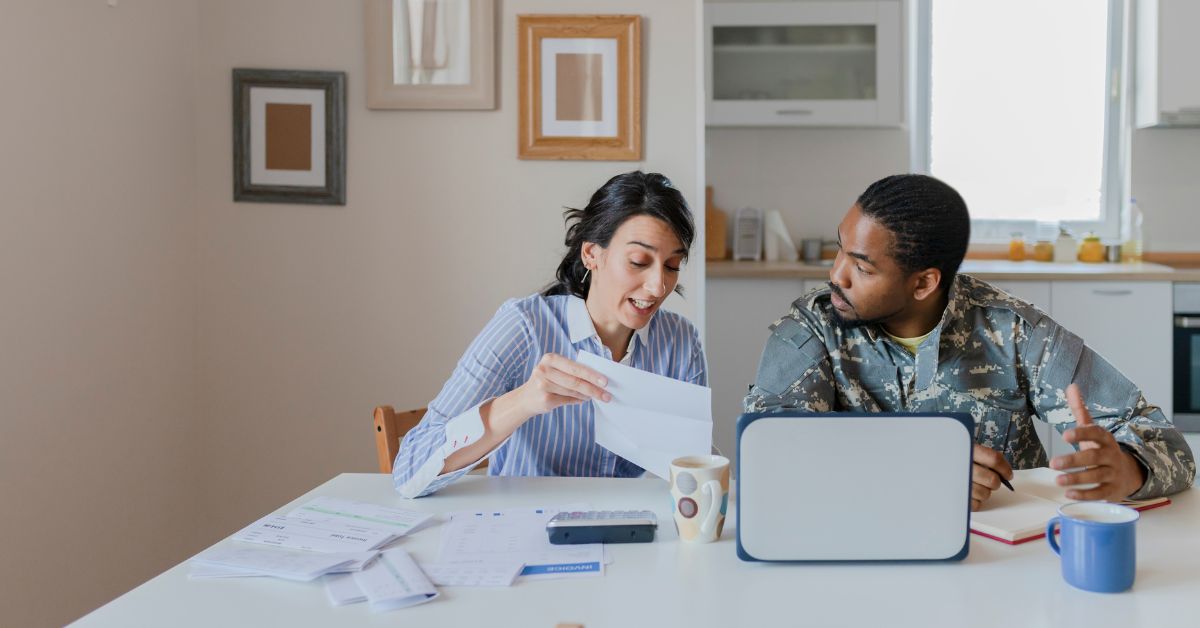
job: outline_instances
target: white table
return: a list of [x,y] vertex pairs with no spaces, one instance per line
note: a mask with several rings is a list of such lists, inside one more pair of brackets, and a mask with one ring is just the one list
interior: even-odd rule
[[[415,607],[376,615],[364,604],[335,608],[330,605],[321,586],[264,578],[189,581],[187,563],[180,564],[79,620],[79,626],[275,626],[285,628],[328,625],[530,627],[551,628],[560,622],[583,623],[587,628],[682,626],[1003,626],[1007,627],[1200,626],[1200,502],[1193,490],[1174,497],[1174,505],[1144,513],[1138,527],[1138,574],[1133,591],[1114,595],[1094,594],[1073,589],[1061,580],[1057,559],[1042,540],[1013,547],[973,536],[969,556],[964,562],[920,564],[770,564],[741,562],[736,556],[732,516],[719,542],[706,545],[681,544],[674,533],[666,483],[659,479],[503,478],[468,476],[434,496],[406,502],[393,493],[388,475],[343,473],[280,509],[285,510],[321,494],[439,513],[483,507],[550,506],[584,502],[597,509],[652,509],[661,521],[655,543],[610,545],[613,561],[602,578],[524,582],[507,589],[442,588],[438,600]],[[435,559],[443,526],[439,524],[407,536],[400,545],[420,561]]]

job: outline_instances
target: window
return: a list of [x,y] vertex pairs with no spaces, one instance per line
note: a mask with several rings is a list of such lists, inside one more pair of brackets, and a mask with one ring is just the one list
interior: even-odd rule
[[1022,232],[1027,240],[1045,236],[1046,222],[1061,222],[1079,237],[1087,230],[1114,240],[1118,235],[1118,220],[1127,195],[1129,127],[1123,74],[1126,66],[1125,0],[1007,0],[1003,2],[962,2],[958,0],[917,0],[912,153],[913,169],[945,180],[964,195],[973,217],[973,242],[1006,240],[1012,232]]

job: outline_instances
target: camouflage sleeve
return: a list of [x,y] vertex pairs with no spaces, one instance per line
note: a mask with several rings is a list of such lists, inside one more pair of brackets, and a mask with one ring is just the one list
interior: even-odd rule
[[1146,482],[1130,499],[1143,499],[1176,493],[1192,486],[1196,472],[1194,456],[1184,437],[1165,416],[1159,407],[1149,404],[1138,387],[1102,357],[1086,346],[1082,339],[1045,317],[1032,330],[1024,362],[1032,372],[1028,380],[1033,383],[1030,398],[1037,414],[1061,433],[1075,425],[1066,398],[1066,388],[1071,383],[1077,384],[1094,421],[1111,432],[1123,449],[1135,457],[1146,471]]
[[744,412],[768,412],[787,409],[811,412],[827,412],[833,409],[835,399],[831,366],[828,353],[821,340],[811,328],[793,318],[784,318],[774,325],[763,352],[755,382],[744,400]]

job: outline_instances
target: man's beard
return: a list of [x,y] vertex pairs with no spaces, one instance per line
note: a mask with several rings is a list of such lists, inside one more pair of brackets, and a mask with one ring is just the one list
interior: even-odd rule
[[[852,319],[844,317],[841,312],[835,307],[831,308],[834,321],[837,326],[844,329],[851,329],[865,327],[875,325],[880,325],[901,312],[899,310],[883,316],[870,318],[857,317]],[[831,282],[828,282],[831,292],[836,294],[846,303],[850,306],[851,311],[857,313],[857,311],[854,306],[844,294],[840,288]]]

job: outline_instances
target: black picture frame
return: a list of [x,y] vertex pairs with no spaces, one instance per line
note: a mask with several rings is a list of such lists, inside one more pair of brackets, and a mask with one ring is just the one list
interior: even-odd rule
[[[232,73],[233,135],[233,189],[234,201],[253,202],[345,205],[346,193],[345,149],[346,145],[346,76],[344,72],[235,68]],[[252,179],[251,150],[252,133],[251,90],[255,87],[294,89],[318,89],[324,91],[324,103],[325,181],[323,186],[293,185],[255,183]]]

